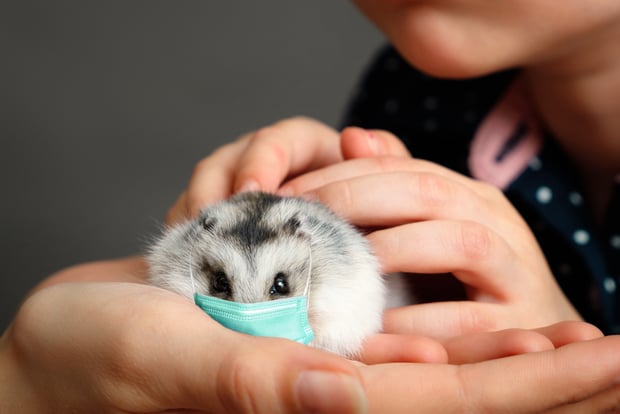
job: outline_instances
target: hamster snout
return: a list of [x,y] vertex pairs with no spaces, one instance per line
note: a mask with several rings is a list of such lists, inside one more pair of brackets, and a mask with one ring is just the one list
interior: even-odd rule
[[[257,192],[239,194],[225,201],[208,207],[196,218],[165,230],[148,250],[149,283],[176,292],[192,300],[194,292],[233,301],[250,303],[303,295],[310,277],[308,297],[308,317],[315,335],[311,345],[349,357],[357,356],[364,338],[381,330],[383,310],[386,306],[386,285],[377,261],[367,241],[356,229],[318,202]],[[193,286],[188,273],[191,267],[195,280]]]

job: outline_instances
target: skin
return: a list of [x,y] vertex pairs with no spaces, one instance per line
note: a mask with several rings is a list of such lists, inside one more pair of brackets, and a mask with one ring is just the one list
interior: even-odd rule
[[[385,333],[369,338],[360,362],[356,363],[285,340],[248,337],[222,328],[190,303],[169,292],[143,285],[145,265],[140,257],[75,266],[50,277],[25,300],[14,321],[0,340],[0,409],[10,412],[37,413],[70,411],[85,412],[372,412],[388,408],[405,412],[415,405],[417,412],[495,411],[508,406],[515,412],[577,412],[581,409],[600,413],[617,407],[616,379],[620,377],[619,337],[602,337],[594,327],[580,322],[565,322],[538,329],[464,333],[436,339],[409,333],[411,324],[391,324]],[[386,134],[352,129],[342,134],[343,153],[360,156],[402,151],[402,145]],[[203,190],[190,187],[170,214],[171,219],[187,213],[189,195]],[[245,138],[217,155],[232,151],[242,155],[236,144],[252,152]],[[234,177],[210,189],[225,192],[235,185]],[[511,387],[490,387],[506,374],[510,372]],[[279,153],[287,159],[308,160],[302,156],[294,158],[287,151],[295,146],[281,145]],[[288,120],[288,128],[311,121],[304,119]],[[197,168],[194,182],[200,182],[201,174],[209,175],[210,171]],[[426,378],[422,385],[410,381],[414,378]],[[225,162],[205,165],[228,168]],[[428,398],[439,393],[443,398]],[[490,390],[482,395],[477,389]],[[261,154],[265,147],[258,142]]]
[[511,67],[536,66],[557,66],[557,62],[567,60],[589,60],[591,56],[607,55],[609,50],[601,50],[601,43],[610,46],[609,39],[618,32],[617,23],[620,13],[620,6],[612,1],[601,1],[594,4],[585,0],[577,0],[565,3],[560,7],[552,0],[515,0],[500,3],[483,0],[468,1],[464,0],[449,1],[439,0],[353,0],[358,8],[387,35],[392,44],[415,66],[436,76],[449,77],[469,77],[478,76]]
[[[170,294],[140,284],[140,259],[89,264],[58,273],[27,299],[0,342],[0,412],[179,412],[182,407],[193,412],[409,412],[413,406],[419,412],[548,412],[553,413],[608,412],[619,409],[620,337],[605,337],[586,323],[558,321],[579,318],[552,281],[540,252],[520,218],[497,191],[430,164],[409,159],[400,142],[382,131],[367,131],[351,128],[339,133],[315,121],[297,117],[268,126],[222,148],[196,166],[189,185],[167,216],[170,223],[195,214],[203,206],[238,191],[258,189],[320,198],[358,224],[371,224],[376,230],[369,236],[386,270],[417,270],[416,266],[453,271],[468,288],[469,302],[403,308],[386,314],[386,332],[369,339],[360,364],[281,340],[250,338],[218,328],[209,318]],[[558,6],[554,0],[513,0],[507,3],[458,0],[357,0],[357,5],[380,27],[410,62],[430,74],[455,78],[474,76],[510,67],[520,66],[533,104],[545,124],[577,162],[583,179],[591,190],[593,216],[599,219],[609,195],[609,184],[620,168],[619,120],[620,56],[617,52],[620,2],[575,0]],[[413,209],[382,217],[380,208],[367,209],[373,214],[352,209],[358,199],[378,208],[388,192]],[[416,241],[415,237],[428,241],[426,262],[404,261],[399,253],[411,254],[399,240]],[[445,201],[455,194],[462,198],[463,212],[451,210]],[[524,278],[524,285],[504,287],[508,274]],[[442,264],[441,248],[448,248],[453,260]],[[433,197],[420,197],[432,186]],[[404,181],[412,183],[399,195]],[[528,329],[502,329],[512,325]],[[473,214],[479,208],[490,214]]]
[[[301,195],[322,201],[351,222],[361,227],[374,229],[368,237],[381,262],[384,272],[437,273],[452,272],[467,288],[469,301],[434,303],[392,310],[386,313],[385,329],[400,333],[427,335],[437,338],[446,338],[461,334],[511,328],[534,328],[580,317],[558,287],[529,228],[498,189],[455,173],[435,164],[411,158],[398,139],[385,131],[367,131],[357,128],[344,129],[341,141],[337,132],[304,117],[286,120],[260,132],[273,131],[267,140],[258,135],[244,137],[214,155],[221,160],[214,164],[213,158],[197,167],[187,192],[183,194],[169,214],[170,220],[195,212],[205,196],[216,198],[233,188],[245,188],[248,179],[265,189],[287,195]],[[288,172],[306,168],[308,164],[304,154],[325,153],[328,146],[340,162],[330,164],[331,157],[322,158],[323,167],[286,181]],[[237,175],[218,185],[203,187],[203,182],[209,182],[215,165],[220,169],[234,170],[227,162],[240,166]],[[296,131],[312,129],[315,139],[301,146]],[[273,157],[274,170],[264,168],[264,160]],[[276,157],[287,160],[286,167],[278,169]],[[360,158],[345,160],[343,154]]]
[[356,5],[384,32],[399,51],[411,64],[434,76],[460,78],[478,76],[509,68],[520,67],[533,105],[541,120],[576,162],[589,193],[594,217],[600,222],[608,201],[613,177],[620,172],[620,117],[620,103],[617,98],[620,91],[620,56],[616,42],[620,35],[620,3],[609,0],[594,2],[579,0],[559,4],[552,0],[513,0],[509,2],[421,0],[355,0]]
[[[612,366],[616,337],[603,337],[609,347],[602,355],[596,348],[596,341],[584,342],[577,348],[578,335],[570,329],[563,331],[564,343],[554,341],[555,350],[532,354],[532,358],[507,358],[509,345],[532,344],[522,335],[541,332],[534,330],[511,331],[507,326],[529,326],[580,318],[557,287],[527,227],[499,191],[430,163],[410,158],[400,141],[387,132],[348,128],[339,133],[307,118],[291,118],[240,138],[197,166],[189,186],[167,216],[171,223],[199,209],[201,200],[216,199],[233,191],[260,188],[286,195],[298,194],[323,201],[358,225],[380,228],[368,235],[386,271],[453,271],[469,288],[470,302],[436,303],[392,310],[385,314],[385,335],[394,336],[392,346],[378,346],[375,337],[367,342],[369,370],[377,374],[369,390],[366,378],[364,383],[370,407],[385,409],[387,389],[397,411],[414,404],[422,412],[460,412],[467,406],[474,412],[495,412],[509,406],[516,412],[606,412],[618,408],[618,390],[615,374],[600,381],[598,391],[573,394],[582,387],[581,364],[588,365],[603,358]],[[541,361],[534,362],[534,354],[558,358],[569,343],[576,349],[568,371],[576,375],[567,377],[560,364],[544,362],[545,383],[516,379],[524,388],[491,387],[508,399],[500,401],[486,395],[473,404],[457,400],[428,398],[428,390],[450,396],[448,378],[431,370],[423,374],[429,388],[412,398],[411,377],[419,365],[384,364],[386,360],[396,360],[405,347],[397,343],[412,334],[438,337],[446,351],[449,364],[431,365],[438,370],[483,364],[494,358],[492,348],[499,352],[502,369],[490,370],[474,380],[458,381],[462,385],[485,389],[503,381],[513,382],[515,372],[540,376]],[[510,284],[508,277],[496,280],[496,274],[502,275],[503,262],[509,257],[509,270],[529,281],[522,286]],[[561,397],[549,406],[541,403],[560,390],[573,390],[567,400]],[[297,130],[312,131],[313,139],[300,145]],[[223,181],[214,182],[209,177],[222,171],[235,171]],[[462,207],[454,211],[449,205],[456,192],[463,199]],[[433,183],[433,197],[426,197],[418,186]],[[406,197],[399,202],[381,204],[391,190],[390,197]],[[523,407],[517,396],[526,394],[531,405]],[[422,251],[403,251],[398,248],[411,244]],[[274,161],[274,169],[265,170],[265,158]],[[563,325],[552,324],[543,329],[555,330]],[[306,154],[322,154],[320,159],[308,158]],[[478,208],[489,214],[473,214]],[[388,210],[406,205],[407,210]],[[359,204],[372,207],[358,210]],[[454,258],[447,265],[446,256]]]
[[[510,406],[513,412],[541,412],[560,409],[570,413],[576,402],[600,409],[614,407],[609,388],[620,373],[619,337],[603,337],[595,327],[577,322],[562,323],[536,330],[508,330],[491,333],[464,335],[441,342],[411,336],[382,334],[370,339],[363,358],[369,365],[352,361],[286,340],[246,336],[223,328],[188,301],[170,292],[139,283],[145,265],[139,257],[79,265],[52,276],[24,302],[11,326],[0,340],[0,408],[3,412],[38,413],[85,412],[136,413],[304,412],[341,413],[383,412],[388,403],[390,412],[407,412],[414,405],[417,412],[459,412],[468,407],[481,412]],[[480,394],[478,384],[495,383],[501,372],[511,372],[510,380],[517,386],[491,388]],[[593,362],[583,356],[594,351],[598,357]],[[424,378],[424,382],[403,381],[403,378]],[[530,393],[540,387],[545,393]],[[427,396],[441,394],[442,399]],[[531,398],[521,398],[526,391]],[[391,398],[384,400],[388,389]]]

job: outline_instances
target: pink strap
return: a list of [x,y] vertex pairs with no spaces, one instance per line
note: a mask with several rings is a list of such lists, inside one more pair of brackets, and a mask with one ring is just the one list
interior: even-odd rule
[[504,189],[525,170],[532,159],[540,150],[542,143],[540,128],[524,94],[522,82],[518,79],[508,90],[504,96],[489,113],[480,125],[471,144],[469,160],[469,167],[473,177],[492,184]]

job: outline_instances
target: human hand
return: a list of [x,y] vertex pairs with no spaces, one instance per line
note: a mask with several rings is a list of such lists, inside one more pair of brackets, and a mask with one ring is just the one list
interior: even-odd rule
[[412,412],[423,413],[545,413],[551,414],[608,413],[620,411],[620,336],[609,336],[582,342],[571,343],[557,349],[459,365],[445,364],[380,364],[365,366],[360,369],[369,404],[369,412],[388,413]]
[[425,335],[437,338],[449,337],[469,332],[489,331],[513,327],[532,328],[548,325],[564,320],[578,320],[579,316],[559,288],[534,237],[523,219],[499,190],[487,184],[471,179],[428,161],[402,157],[375,157],[347,161],[299,176],[284,184],[279,192],[318,199],[357,226],[371,230],[368,237],[385,273],[402,272],[425,274],[451,273],[465,285],[469,301],[437,302],[390,310],[386,313],[385,326],[388,331]]
[[[482,361],[517,352],[550,350],[565,343],[596,338],[601,334],[585,324],[560,325],[537,331],[512,331],[466,335],[443,342],[445,358],[470,362],[462,368],[448,364],[432,340],[400,335],[378,335],[375,344],[400,352],[387,354],[370,345],[365,357],[375,359],[376,365],[356,365],[339,357],[286,340],[250,337],[223,328],[185,299],[170,292],[137,283],[68,283],[71,279],[88,280],[90,276],[78,277],[82,269],[92,276],[106,269],[122,270],[128,262],[112,263],[103,262],[71,268],[61,284],[59,273],[56,286],[40,289],[25,302],[12,325],[0,341],[0,412],[40,413],[53,412],[304,412],[363,412],[369,407],[371,412],[400,412],[416,407],[416,412],[447,412],[455,407],[497,407],[503,404],[517,412],[536,411],[579,400],[581,404],[610,404],[615,393],[604,392],[620,370],[617,352],[608,352],[609,343],[587,347],[597,355],[593,363],[586,363],[585,353],[550,351],[531,354],[544,356],[519,360],[504,358],[490,364]],[[480,393],[478,387],[485,389],[516,374],[504,368],[516,369],[523,381],[518,388],[494,389],[492,394]],[[433,364],[388,364],[395,360],[430,360]],[[542,374],[533,368],[550,367],[559,366],[556,376],[545,370]],[[574,374],[569,379],[562,374],[564,370]],[[594,402],[582,399],[595,394]],[[469,380],[463,384],[459,379],[466,376]],[[429,387],[438,391],[428,394]]]
[[[262,412],[301,412],[310,405],[319,412],[358,412],[365,402],[358,372],[351,362],[321,351],[285,340],[251,337],[228,330],[211,319],[192,303],[173,293],[138,283],[88,283],[60,283],[38,291],[26,300],[10,328],[0,342],[0,412],[39,413],[79,412],[83,413]],[[322,400],[313,401],[319,393]]]
[[490,332],[479,332],[462,334],[452,337],[446,337],[439,341],[419,335],[390,332],[383,332],[366,338],[360,359],[365,364],[374,364],[390,362],[426,362],[460,364],[473,363],[515,355],[552,350],[571,343],[599,338],[603,336],[600,330],[592,325],[583,322],[573,321],[566,321],[535,329],[508,329]]
[[[443,325],[446,337],[469,331],[499,329],[513,326],[522,327],[542,326],[566,319],[580,319],[557,285],[538,246],[527,226],[500,192],[491,186],[472,180],[433,164],[409,158],[407,150],[397,138],[384,131],[366,131],[359,128],[347,128],[340,134],[320,123],[306,118],[292,118],[262,129],[220,149],[197,165],[188,188],[170,211],[167,222],[175,222],[188,215],[194,215],[205,204],[227,197],[233,192],[248,189],[277,190],[283,195],[296,194],[336,181],[350,179],[358,181],[376,173],[392,174],[390,183],[398,185],[394,180],[406,181],[406,173],[418,176],[417,182],[426,188],[417,190],[418,211],[407,210],[407,204],[399,204],[395,198],[388,209],[381,205],[391,198],[394,189],[400,199],[413,195],[398,188],[390,189],[376,176],[372,185],[379,185],[379,193],[367,190],[371,187],[356,187],[357,195],[375,195],[375,205],[340,202],[340,213],[359,225],[391,227],[403,238],[413,229],[416,235],[421,227],[432,233],[436,226],[451,227],[451,233],[433,232],[435,243],[425,243],[424,237],[413,238],[425,246],[416,257],[415,268],[394,261],[403,257],[388,245],[378,245],[389,254],[383,264],[402,271],[429,273],[447,271],[460,266],[454,273],[471,288],[469,293],[474,302],[441,304],[441,317],[451,322]],[[415,320],[418,333],[435,335],[439,332],[424,329],[436,326],[437,304],[419,306],[404,313],[390,312],[387,325]],[[468,238],[453,239],[452,248],[459,248],[453,242],[461,240],[461,252],[451,257],[452,263],[445,262],[441,244],[448,240],[436,240],[441,235],[458,236],[459,232]],[[388,229],[369,236],[380,241],[396,242]],[[374,218],[354,216],[360,211],[347,211],[353,204],[362,205],[366,213],[375,214]],[[485,254],[478,243],[489,241],[488,257],[495,260],[478,260],[474,255]],[[343,160],[361,157],[375,157],[336,165]],[[510,284],[503,284],[503,279],[510,279],[520,290],[515,291]],[[331,190],[331,197],[341,197],[340,192]],[[518,267],[505,260],[518,259]],[[436,246],[432,256],[422,256]],[[530,302],[530,290],[538,301]],[[466,197],[460,203],[453,203],[461,196]],[[522,274],[526,283],[517,282]],[[395,157],[377,157],[386,153]],[[480,211],[489,211],[485,218]],[[443,206],[441,212],[434,204]]]
[[562,322],[549,326],[532,330],[512,329],[494,332],[466,334],[442,340],[449,363],[422,364],[384,363],[398,360],[397,355],[406,345],[395,340],[390,347],[383,343],[383,336],[406,341],[406,336],[382,334],[368,340],[364,350],[365,362],[374,363],[360,368],[369,403],[369,412],[394,413],[414,411],[418,413],[483,413],[487,412],[536,413],[610,413],[620,409],[620,352],[620,337],[603,337],[598,329],[582,322]]
[[224,199],[237,192],[249,190],[260,190],[274,193],[284,181],[297,175],[339,162],[345,159],[390,154],[395,155],[408,153],[403,144],[396,138],[378,131],[368,131],[358,128],[347,128],[340,134],[333,129],[315,120],[302,117],[297,117],[283,120],[245,135],[232,143],[222,146],[195,166],[187,190],[183,192],[168,213],[167,220],[169,224],[176,223],[186,217],[193,217],[206,205]]

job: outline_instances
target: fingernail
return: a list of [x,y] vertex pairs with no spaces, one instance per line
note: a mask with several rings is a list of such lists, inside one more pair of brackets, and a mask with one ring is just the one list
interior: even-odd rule
[[254,191],[258,191],[260,190],[260,186],[257,181],[252,180],[248,180],[238,187],[236,193],[241,193]]
[[380,151],[379,144],[377,139],[377,135],[373,132],[369,130],[365,130],[367,134],[368,140],[368,145],[373,154],[378,154]]
[[355,379],[349,376],[342,374],[317,371],[304,371],[298,377],[295,386],[295,391],[298,404],[303,412],[312,413],[367,413],[367,405],[365,393],[360,383]]

